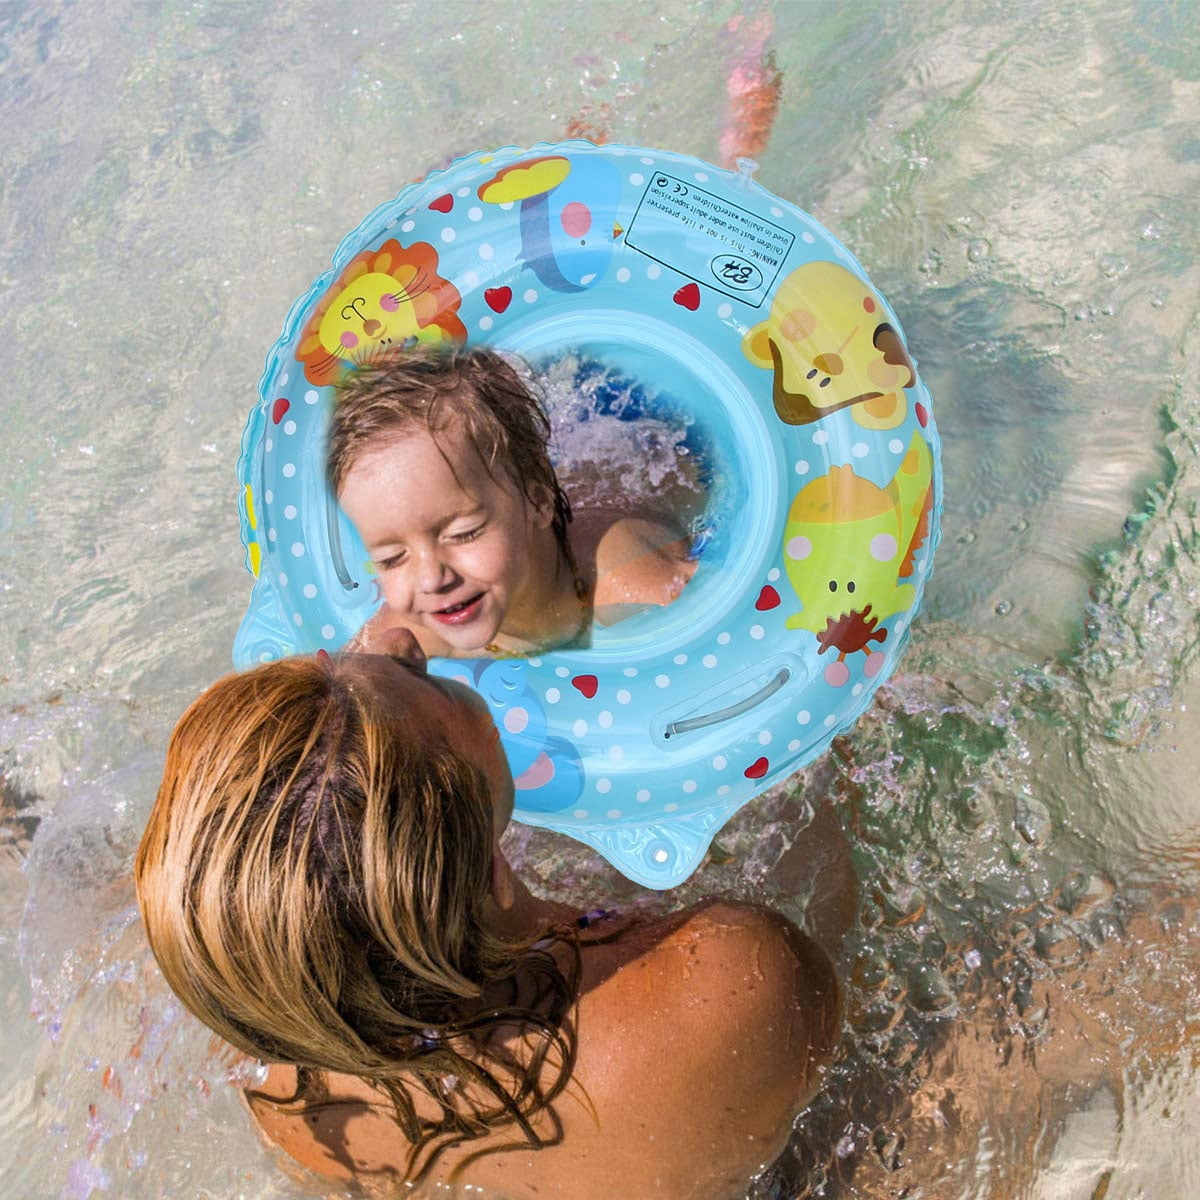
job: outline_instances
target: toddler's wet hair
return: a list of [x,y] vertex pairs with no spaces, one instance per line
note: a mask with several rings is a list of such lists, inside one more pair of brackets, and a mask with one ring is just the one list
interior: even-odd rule
[[570,565],[574,566],[566,532],[572,513],[549,456],[550,425],[542,407],[513,367],[492,349],[458,345],[416,346],[358,366],[339,386],[330,427],[327,454],[327,479],[337,495],[357,460],[369,448],[414,429],[426,431],[435,438],[458,423],[492,477],[501,483],[503,475],[534,506],[553,505],[553,532]]

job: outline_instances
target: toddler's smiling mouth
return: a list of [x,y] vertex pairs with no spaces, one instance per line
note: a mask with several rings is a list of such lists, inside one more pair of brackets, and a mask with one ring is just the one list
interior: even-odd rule
[[429,615],[439,622],[447,624],[461,624],[471,621],[478,613],[485,593],[479,593],[472,597],[437,610],[432,611]]

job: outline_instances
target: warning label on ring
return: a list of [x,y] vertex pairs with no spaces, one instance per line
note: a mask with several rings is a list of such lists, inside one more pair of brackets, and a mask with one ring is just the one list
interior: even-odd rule
[[792,233],[693,184],[663,173],[656,173],[647,185],[625,237],[627,245],[677,272],[755,307],[760,306],[768,294],[796,238]]

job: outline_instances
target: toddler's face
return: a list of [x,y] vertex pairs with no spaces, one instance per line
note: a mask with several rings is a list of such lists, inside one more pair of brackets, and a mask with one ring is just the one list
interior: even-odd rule
[[367,449],[348,472],[338,499],[374,559],[383,594],[392,612],[410,628],[426,628],[459,651],[481,650],[501,632],[507,614],[533,589],[534,571],[553,570],[554,563],[537,562],[537,548],[546,544],[538,534],[550,526],[552,514],[527,502],[516,485],[502,475],[494,480],[460,427],[450,427],[435,439],[425,430],[406,431]]

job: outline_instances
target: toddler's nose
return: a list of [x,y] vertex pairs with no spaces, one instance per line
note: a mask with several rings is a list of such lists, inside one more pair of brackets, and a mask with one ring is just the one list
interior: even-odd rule
[[420,590],[425,593],[436,593],[454,585],[456,577],[451,567],[435,549],[430,549],[417,558],[417,583]]

